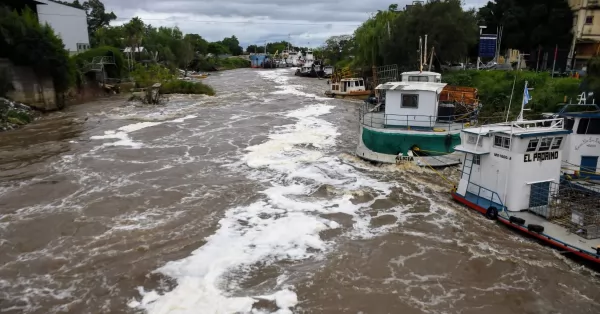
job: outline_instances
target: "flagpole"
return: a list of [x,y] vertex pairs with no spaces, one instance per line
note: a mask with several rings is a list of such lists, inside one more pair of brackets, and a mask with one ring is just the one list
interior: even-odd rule
[[513,83],[513,85],[509,102],[509,104],[506,115],[506,121],[504,122],[508,122],[510,111],[511,106],[514,93],[514,91],[516,83],[517,76],[518,72],[515,72],[515,77]]
[[523,117],[524,107],[526,103],[527,100],[527,103],[529,99],[525,99],[528,98],[528,81],[525,81],[525,87],[523,97],[522,104],[519,116],[517,120],[519,121],[523,121]]

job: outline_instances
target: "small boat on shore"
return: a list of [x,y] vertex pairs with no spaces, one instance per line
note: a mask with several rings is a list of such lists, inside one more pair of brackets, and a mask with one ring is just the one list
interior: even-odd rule
[[370,96],[374,96],[374,94],[371,90],[367,90],[365,80],[362,78],[343,78],[338,80],[331,80],[329,86],[330,84],[330,89],[324,93],[326,96],[334,98],[353,98],[365,100]]
[[561,178],[561,166],[572,131],[565,127],[564,118],[554,118],[541,120],[525,120],[474,127],[461,130],[461,144],[454,149],[465,154],[462,167],[460,181],[451,193],[455,200],[485,215],[488,219],[496,220],[513,229],[528,235],[567,253],[571,253],[594,263],[600,265],[600,193],[582,189]]

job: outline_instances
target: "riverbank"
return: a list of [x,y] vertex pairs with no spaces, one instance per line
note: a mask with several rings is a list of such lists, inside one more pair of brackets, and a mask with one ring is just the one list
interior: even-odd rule
[[5,98],[0,97],[0,131],[7,131],[17,129],[33,121],[38,114],[35,110],[28,106]]

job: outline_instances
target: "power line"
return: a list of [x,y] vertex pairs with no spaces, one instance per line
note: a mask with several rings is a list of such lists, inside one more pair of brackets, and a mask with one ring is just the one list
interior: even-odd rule
[[[244,21],[225,21],[203,20],[185,20],[185,22],[197,23],[216,24],[244,24],[267,25],[284,25],[317,26],[356,26],[360,26],[362,23],[350,24],[322,23],[301,23],[279,22],[266,22]],[[144,21],[170,21],[177,22],[177,18],[166,18],[162,19],[154,18],[140,18]],[[79,15],[59,14],[37,13],[40,15],[66,16],[83,17]],[[133,19],[131,18],[118,18],[118,20],[126,21]]]

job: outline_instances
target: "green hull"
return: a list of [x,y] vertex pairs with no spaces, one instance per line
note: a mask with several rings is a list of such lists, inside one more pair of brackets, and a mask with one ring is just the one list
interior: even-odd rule
[[391,155],[406,154],[410,150],[418,147],[420,151],[433,156],[446,155],[454,152],[454,147],[460,144],[460,133],[451,134],[444,132],[437,134],[434,132],[419,132],[401,133],[401,131],[393,132],[384,132],[376,131],[362,126],[362,141],[365,147],[375,153]]

